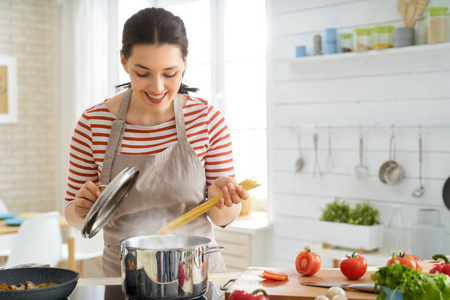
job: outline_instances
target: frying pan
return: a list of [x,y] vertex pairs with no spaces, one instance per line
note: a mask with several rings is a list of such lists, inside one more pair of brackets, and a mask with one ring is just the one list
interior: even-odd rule
[[21,268],[0,270],[0,284],[5,283],[8,285],[15,284],[17,285],[26,281],[30,281],[36,284],[47,283],[51,281],[56,281],[60,284],[43,288],[26,290],[0,291],[0,299],[5,300],[55,300],[66,299],[76,287],[78,280],[80,276],[78,272],[67,269],[57,268],[44,268],[35,267],[31,268]]
[[446,181],[443,188],[443,197],[444,203],[449,210],[450,210],[450,176]]

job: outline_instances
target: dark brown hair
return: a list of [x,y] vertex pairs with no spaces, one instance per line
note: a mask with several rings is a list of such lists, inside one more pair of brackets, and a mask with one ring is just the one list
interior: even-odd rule
[[[188,41],[184,24],[181,18],[162,8],[156,8],[155,7],[142,9],[131,17],[125,22],[122,37],[122,52],[126,60],[131,56],[132,50],[134,45],[151,44],[155,45],[160,44],[170,44],[179,46],[184,60],[186,60],[188,53]],[[197,92],[198,88],[191,88],[181,83],[178,93],[186,94],[189,92]],[[131,83],[116,85],[117,90],[131,87]]]

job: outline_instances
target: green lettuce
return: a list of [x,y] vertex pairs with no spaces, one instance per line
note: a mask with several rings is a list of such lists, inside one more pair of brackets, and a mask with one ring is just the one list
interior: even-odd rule
[[[375,282],[376,289],[380,288],[381,285],[403,293],[403,299],[414,300],[446,300],[450,299],[450,277],[444,274],[436,273],[435,274],[423,273],[398,263],[379,268],[370,278]],[[386,294],[383,290],[377,297],[377,300],[382,300],[386,299]]]

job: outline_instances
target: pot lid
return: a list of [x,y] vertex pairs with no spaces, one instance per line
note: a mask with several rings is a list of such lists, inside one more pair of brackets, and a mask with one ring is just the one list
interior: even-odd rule
[[133,187],[139,175],[139,169],[135,166],[129,166],[121,171],[106,187],[94,203],[84,220],[81,229],[82,236],[86,238],[93,238],[109,221],[114,215],[119,208],[123,201],[127,196],[129,192]]

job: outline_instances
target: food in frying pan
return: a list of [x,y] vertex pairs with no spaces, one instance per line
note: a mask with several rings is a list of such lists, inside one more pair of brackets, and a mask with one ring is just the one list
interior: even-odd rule
[[20,290],[30,289],[34,289],[48,287],[52,286],[57,285],[60,283],[56,281],[51,281],[48,283],[42,283],[38,285],[34,284],[33,282],[27,281],[25,282],[18,285],[11,284],[13,285],[7,285],[6,283],[2,283],[0,286],[0,291]]

